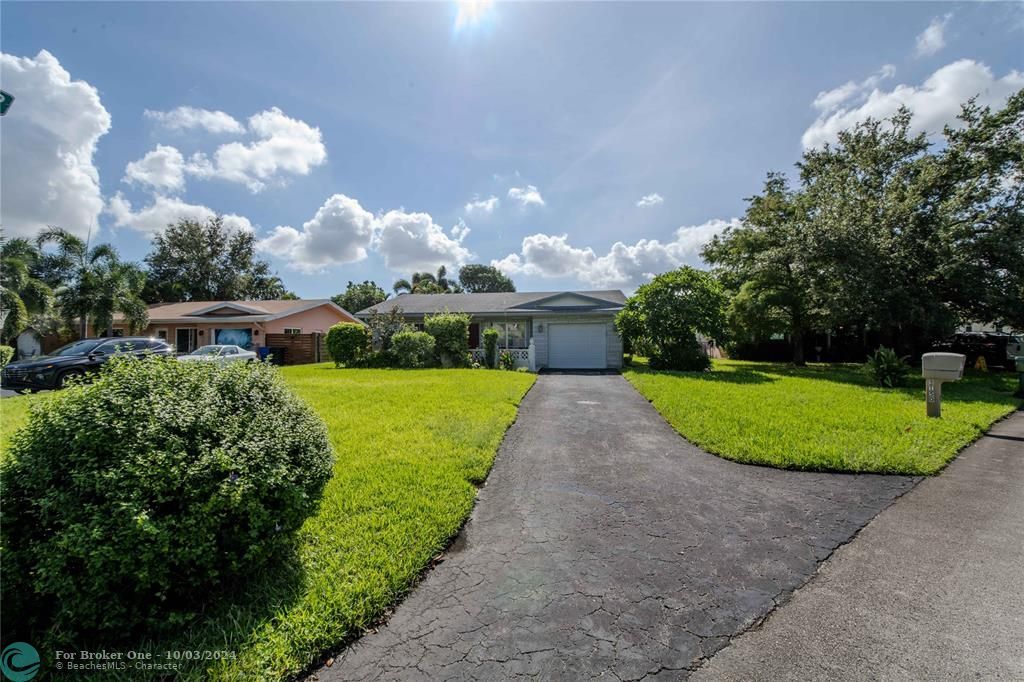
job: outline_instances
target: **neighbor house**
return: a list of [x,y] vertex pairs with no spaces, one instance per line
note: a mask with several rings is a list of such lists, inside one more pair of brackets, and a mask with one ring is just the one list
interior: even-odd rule
[[[265,346],[267,334],[304,334],[325,333],[331,326],[340,322],[358,322],[355,317],[328,299],[301,300],[229,301],[198,301],[154,304],[149,307],[149,324],[143,334],[168,340],[179,353],[187,353],[200,346],[212,344],[232,344],[251,349]],[[115,335],[127,335],[123,320],[115,316]]]
[[499,348],[510,350],[518,366],[528,366],[531,344],[536,368],[567,369],[604,369],[621,367],[623,352],[621,339],[614,326],[614,319],[625,303],[625,295],[619,290],[597,291],[527,292],[463,294],[403,294],[355,314],[363,320],[368,320],[374,310],[384,314],[398,307],[408,323],[421,326],[425,316],[444,311],[470,314],[469,345],[475,361],[483,361],[483,331],[490,327],[499,331]]

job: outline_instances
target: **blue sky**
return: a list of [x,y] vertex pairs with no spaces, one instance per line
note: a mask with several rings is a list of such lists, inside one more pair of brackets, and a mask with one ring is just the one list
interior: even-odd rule
[[522,289],[634,287],[654,273],[698,260],[699,245],[738,216],[769,170],[790,170],[804,148],[822,143],[843,125],[908,104],[928,130],[952,120],[959,102],[974,94],[995,106],[1024,85],[1022,4],[840,3],[497,3],[315,4],[293,3],[7,3],[2,4],[2,87],[17,97],[2,125],[2,220],[7,235],[23,235],[52,223],[114,243],[126,258],[142,259],[154,230],[177,215],[227,214],[235,229],[254,229],[266,256],[292,290],[304,297],[330,296],[351,280],[373,279],[385,286],[415,269],[470,262],[499,263]]

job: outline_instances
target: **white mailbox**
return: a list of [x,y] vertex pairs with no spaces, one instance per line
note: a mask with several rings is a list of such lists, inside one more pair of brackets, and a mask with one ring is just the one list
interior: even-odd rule
[[965,355],[953,353],[934,352],[923,354],[922,359],[922,375],[926,381],[926,412],[929,417],[941,417],[941,387],[943,381],[955,381],[962,378],[966,359]]
[[923,354],[922,359],[922,376],[926,379],[936,379],[942,381],[952,381],[961,379],[963,374],[966,359],[965,355],[953,353],[935,352]]

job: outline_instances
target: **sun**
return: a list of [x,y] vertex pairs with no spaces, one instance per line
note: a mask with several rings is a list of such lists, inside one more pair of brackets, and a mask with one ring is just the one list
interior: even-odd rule
[[458,0],[457,4],[458,8],[457,14],[455,20],[454,30],[457,32],[477,27],[490,17],[493,6],[493,0]]

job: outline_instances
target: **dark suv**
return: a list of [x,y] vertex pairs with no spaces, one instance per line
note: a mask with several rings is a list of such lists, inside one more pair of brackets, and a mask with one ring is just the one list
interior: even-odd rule
[[934,345],[934,350],[953,352],[967,355],[967,366],[973,366],[979,357],[985,357],[986,364],[991,367],[1001,367],[1014,369],[1016,355],[1024,355],[1024,340],[1012,334],[1000,332],[961,332]]
[[42,390],[63,388],[68,379],[96,370],[114,355],[127,354],[137,357],[149,355],[173,355],[173,348],[162,340],[143,337],[116,337],[83,339],[66,345],[49,354],[9,363],[0,374],[0,384],[3,388],[13,390],[20,393],[26,390]]

